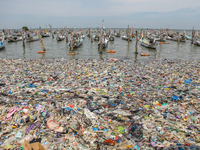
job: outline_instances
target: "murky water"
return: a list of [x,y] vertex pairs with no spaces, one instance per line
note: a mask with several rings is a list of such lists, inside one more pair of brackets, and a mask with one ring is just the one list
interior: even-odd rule
[[[48,37],[42,39],[46,49],[46,54],[37,54],[37,51],[42,51],[42,49],[39,41],[27,43],[25,47],[22,46],[22,41],[14,43],[9,43],[5,41],[6,48],[0,51],[0,58],[24,58],[28,59],[43,58],[57,58],[74,59],[72,58],[81,59],[107,59],[111,58],[124,59],[133,59],[137,61],[143,61],[162,58],[178,59],[187,60],[195,59],[199,59],[200,53],[200,46],[191,45],[191,41],[182,42],[178,44],[176,41],[166,41],[171,43],[169,44],[162,44],[158,46],[156,50],[147,48],[142,46],[138,42],[138,55],[135,55],[134,50],[135,52],[135,46],[136,40],[134,37],[133,41],[128,42],[119,38],[115,37],[115,41],[111,41],[108,43],[108,47],[104,50],[102,54],[99,54],[98,47],[98,41],[92,41],[86,36],[82,45],[78,48],[72,51],[77,54],[73,56],[71,55],[66,55],[71,52],[72,52],[69,48],[68,44],[65,40],[61,41],[56,41],[56,38]],[[140,53],[149,53],[151,56],[140,56]],[[107,50],[115,50],[117,53],[107,53]],[[182,31],[179,32],[182,33]],[[191,32],[192,31],[186,31]],[[70,35],[67,36],[70,37]]]

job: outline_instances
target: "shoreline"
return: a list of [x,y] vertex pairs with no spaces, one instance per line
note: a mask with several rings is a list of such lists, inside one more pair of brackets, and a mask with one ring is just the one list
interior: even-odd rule
[[[55,148],[60,145],[64,150],[64,146],[76,148],[94,148],[98,147],[98,143],[101,148],[115,149],[138,148],[142,149],[167,148],[171,146],[187,146],[185,144],[200,146],[199,132],[200,126],[200,81],[199,77],[200,73],[200,60],[194,60],[188,61],[171,59],[163,59],[142,61],[136,62],[131,59],[112,60],[90,59],[35,59],[31,60],[23,59],[0,59],[0,89],[1,91],[0,96],[1,130],[0,134],[3,139],[0,147],[11,145],[11,141],[17,141],[18,144],[13,144],[12,148],[22,146],[25,139],[30,142],[34,139],[42,138],[40,142],[46,149]],[[13,137],[13,139],[9,141]]]

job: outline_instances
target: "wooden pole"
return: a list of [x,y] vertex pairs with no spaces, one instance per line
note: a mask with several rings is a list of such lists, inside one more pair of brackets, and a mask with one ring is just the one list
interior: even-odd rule
[[161,28],[160,33],[161,43],[163,40],[163,29]]
[[90,39],[91,37],[91,42],[93,42],[92,33],[92,29],[91,27]]
[[129,25],[128,26],[128,31],[127,29],[128,39],[128,43],[130,39],[130,36]]
[[192,35],[192,39],[191,44],[193,44],[194,38],[194,26],[193,28]]
[[138,40],[138,34],[136,29],[136,41],[135,50],[135,54],[138,54],[137,48]]
[[22,36],[23,46],[25,46],[25,42],[24,31],[22,31]]
[[104,20],[102,20],[102,26],[100,39],[100,53],[102,50],[102,40],[103,36],[102,38],[103,34],[103,30]]
[[37,31],[37,33],[41,46],[43,49],[43,51],[46,51],[41,37],[40,33]]
[[73,30],[71,33],[71,49],[73,52]]
[[66,32],[66,42],[68,42],[68,32]]
[[177,31],[178,35],[178,45],[180,42],[180,33],[178,32]]

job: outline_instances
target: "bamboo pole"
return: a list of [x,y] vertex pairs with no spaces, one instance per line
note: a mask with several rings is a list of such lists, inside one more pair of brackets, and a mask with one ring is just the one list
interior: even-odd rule
[[92,29],[91,27],[90,39],[91,37],[91,42],[93,42],[92,33]]
[[194,38],[194,26],[193,28],[192,35],[192,39],[191,44],[193,44]]
[[22,31],[22,36],[23,46],[25,46],[25,42],[24,31]]
[[73,30],[71,33],[71,49],[73,52]]
[[40,33],[37,31],[37,33],[41,46],[43,49],[43,51],[46,51],[41,37]]
[[128,43],[130,39],[130,35],[129,31],[130,33],[129,28],[129,24],[128,26],[128,31],[127,29],[128,39]]
[[100,53],[102,50],[102,42],[103,30],[104,20],[102,20],[102,26],[100,39]]
[[161,28],[160,33],[161,43],[163,40],[163,29]]
[[177,31],[178,35],[178,45],[180,42],[180,33],[178,32]]
[[138,40],[138,34],[136,29],[136,41],[135,50],[135,54],[138,54],[137,48]]

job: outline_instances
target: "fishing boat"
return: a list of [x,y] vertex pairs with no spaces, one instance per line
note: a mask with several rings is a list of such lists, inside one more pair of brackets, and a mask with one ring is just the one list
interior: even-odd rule
[[0,43],[0,49],[6,48],[5,47],[4,38],[4,34],[2,34],[2,39]]
[[200,47],[200,39],[199,41],[197,37],[199,36],[196,36],[193,41],[194,46],[195,45],[199,45]]
[[63,35],[57,35],[56,39],[57,41],[61,41],[64,40],[65,36]]
[[115,37],[120,37],[120,33],[115,33],[115,35],[114,33]]
[[8,38],[8,42],[16,42],[24,40],[22,38],[22,37],[13,36],[9,36]]
[[[109,40],[108,39],[104,37],[103,41],[102,42],[102,49],[107,47]],[[100,49],[100,44],[101,42],[99,41],[98,46]]]
[[78,39],[76,38],[73,39],[73,43],[71,43],[71,40],[68,45],[69,45],[71,50],[72,46],[74,47],[72,48],[78,48],[81,44],[82,46],[83,40],[80,36]]
[[109,41],[114,41],[114,36],[111,34],[109,37]]
[[122,38],[124,40],[125,40],[129,41],[127,40],[132,41],[132,37],[131,35],[129,39],[128,36],[123,35]]
[[93,37],[94,42],[95,41],[99,41],[99,35],[97,34],[96,33]]
[[190,35],[186,35],[186,39],[188,40],[192,40],[192,37]]
[[81,35],[80,38],[85,39],[85,35]]
[[26,37],[26,42],[30,42],[39,41],[39,40],[38,36],[33,37],[35,36],[28,36],[30,37]]
[[156,49],[156,48],[158,44],[158,42],[157,44],[155,38],[154,40],[150,39],[150,40],[142,37],[139,41],[140,41],[141,45],[146,47],[149,48]]
[[44,32],[40,35],[44,38],[45,37],[50,37],[50,32],[45,31],[46,32]]
[[[177,36],[173,37],[175,38],[168,36],[165,38],[168,40],[177,41],[178,43],[178,37]],[[184,38],[181,36],[180,38],[180,42],[186,42],[186,38]]]
[[161,37],[154,38],[156,42],[157,41],[166,42],[166,36],[164,37],[161,38]]

